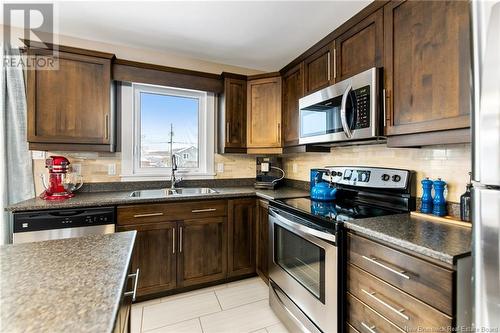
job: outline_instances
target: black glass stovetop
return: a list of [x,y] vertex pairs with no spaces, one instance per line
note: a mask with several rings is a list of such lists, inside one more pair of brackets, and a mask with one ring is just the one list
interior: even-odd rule
[[364,218],[388,215],[397,213],[396,211],[375,206],[353,200],[345,200],[347,199],[324,202],[312,200],[309,198],[295,198],[291,199],[276,200],[280,203],[285,206],[301,212],[307,215],[320,218],[329,222],[340,222]]

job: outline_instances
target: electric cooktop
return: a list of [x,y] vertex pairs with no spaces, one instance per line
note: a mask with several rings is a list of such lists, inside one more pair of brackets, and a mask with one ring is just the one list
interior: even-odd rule
[[306,215],[320,218],[329,222],[341,222],[356,219],[366,218],[393,214],[400,213],[397,211],[391,210],[362,203],[350,200],[336,200],[327,202],[311,200],[308,196],[307,198],[299,198],[276,200],[280,204],[299,212],[306,214]]

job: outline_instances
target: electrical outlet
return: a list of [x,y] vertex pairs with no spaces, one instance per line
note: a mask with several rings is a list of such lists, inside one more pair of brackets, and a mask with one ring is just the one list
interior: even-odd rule
[[46,152],[44,151],[31,151],[33,161],[34,160],[45,160],[46,158]]
[[112,163],[113,164],[108,164],[108,175],[112,176],[115,175],[116,175],[116,164]]
[[292,171],[293,173],[297,173],[298,171],[298,167],[297,163],[293,163],[292,166]]
[[81,164],[71,164],[72,171],[76,174],[79,175],[81,175]]
[[217,163],[217,172],[219,173],[223,173],[224,171],[224,163]]

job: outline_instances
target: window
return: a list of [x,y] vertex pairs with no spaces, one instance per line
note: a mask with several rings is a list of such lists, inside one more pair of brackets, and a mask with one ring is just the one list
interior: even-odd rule
[[[139,84],[128,84],[122,83],[120,87],[122,119],[122,177],[128,179],[132,178],[143,179],[164,179],[170,177],[172,153],[176,156],[179,176],[186,178],[202,178],[213,177],[214,139],[214,116],[215,100],[213,94],[207,92],[167,87]],[[169,143],[171,128],[173,133],[173,143]]]

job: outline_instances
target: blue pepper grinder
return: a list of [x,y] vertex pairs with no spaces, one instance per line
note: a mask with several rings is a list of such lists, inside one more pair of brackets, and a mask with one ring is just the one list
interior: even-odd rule
[[447,183],[440,179],[442,178],[437,178],[439,179],[433,182],[434,188],[434,193],[433,208],[432,213],[437,216],[445,216],[447,213],[445,195],[444,197],[444,192],[446,184]]
[[421,199],[421,206],[420,210],[422,213],[431,214],[433,211],[433,204],[432,191],[433,181],[427,177],[421,181],[423,192]]

